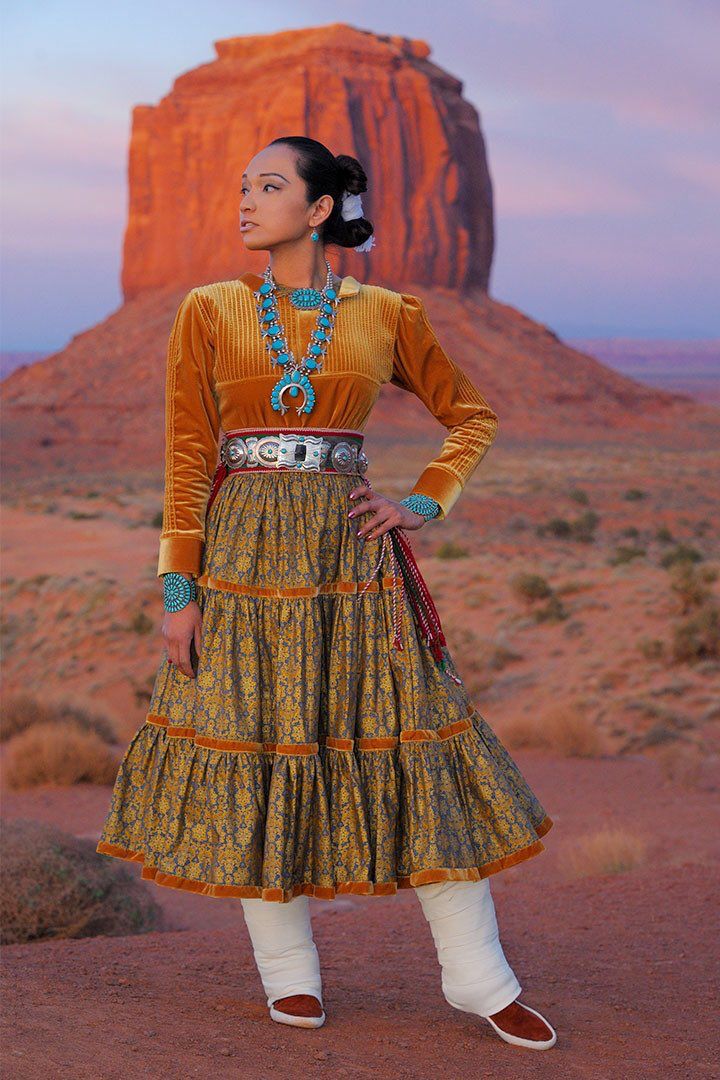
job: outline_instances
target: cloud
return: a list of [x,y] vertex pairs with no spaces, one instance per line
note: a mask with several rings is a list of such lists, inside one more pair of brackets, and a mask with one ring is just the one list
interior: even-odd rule
[[95,114],[87,102],[82,106],[44,96],[35,100],[28,98],[15,101],[11,109],[7,104],[3,124],[3,156],[5,168],[31,174],[44,167],[53,173],[53,183],[59,175],[69,170],[79,175],[88,168],[95,169],[115,167],[118,157],[126,158],[129,128],[107,123],[106,117]]
[[669,173],[693,185],[700,190],[706,192],[712,196],[720,197],[720,161],[717,156],[709,156],[700,151],[680,150],[676,152],[667,152],[665,159],[665,167]]
[[537,143],[524,146],[499,146],[494,154],[493,179],[496,209],[499,215],[517,217],[599,215],[634,216],[642,212],[645,202],[642,192],[612,173],[609,166],[601,172],[593,168],[591,163],[570,157],[563,159],[553,156],[546,150],[537,155]]
[[[451,56],[453,70],[462,69],[472,73],[467,89],[470,97],[484,107],[488,92],[524,99],[530,104],[574,102],[597,106],[621,124],[670,132],[700,132],[717,123],[716,90],[717,42],[720,38],[720,7],[677,5],[665,0],[637,0],[631,5],[612,0],[593,6],[570,0],[551,0],[537,5],[498,1],[475,6],[464,3],[450,30],[438,31],[444,54]],[[465,28],[460,36],[455,29],[460,20]],[[523,8],[536,12],[523,17]]]
[[72,104],[47,98],[42,100],[25,99],[5,114],[3,126],[3,217],[5,244],[40,255],[51,248],[90,251],[98,249],[97,233],[116,236],[121,232],[126,214],[127,192],[126,166],[127,152],[127,131],[93,114],[91,109],[81,110]]
[[481,6],[475,9],[476,14],[480,14],[482,19],[491,18],[501,24],[507,24],[527,28],[545,27],[553,21],[552,5],[541,5],[537,3],[529,3],[525,0],[482,0]]

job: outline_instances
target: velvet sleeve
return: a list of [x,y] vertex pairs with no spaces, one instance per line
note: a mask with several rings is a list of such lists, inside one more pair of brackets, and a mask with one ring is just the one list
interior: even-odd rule
[[213,313],[209,300],[195,287],[186,294],[176,314],[168,341],[165,398],[165,474],[162,529],[160,537],[157,577],[171,570],[198,575],[205,541],[205,513],[217,462],[220,419],[213,379],[214,342]]
[[394,351],[393,372],[390,382],[415,394],[448,432],[437,456],[427,464],[411,491],[428,495],[440,504],[440,511],[434,520],[444,520],[497,434],[498,416],[460,366],[447,355],[441,346],[430,323],[422,300],[410,294],[401,293],[401,305],[398,319]]

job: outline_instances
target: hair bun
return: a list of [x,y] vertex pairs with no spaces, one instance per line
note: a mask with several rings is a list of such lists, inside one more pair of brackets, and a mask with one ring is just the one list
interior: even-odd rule
[[367,176],[360,162],[355,158],[348,155],[340,154],[335,157],[335,161],[342,178],[344,190],[352,194],[360,194],[367,191]]

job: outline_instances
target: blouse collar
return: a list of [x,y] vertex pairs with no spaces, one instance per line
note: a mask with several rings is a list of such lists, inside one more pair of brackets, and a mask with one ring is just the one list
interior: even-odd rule
[[[338,298],[354,295],[359,292],[361,285],[353,276],[347,275],[342,278],[338,293]],[[250,272],[246,272],[240,276],[240,280],[248,284],[251,289],[255,290],[261,285],[264,280],[262,276]]]

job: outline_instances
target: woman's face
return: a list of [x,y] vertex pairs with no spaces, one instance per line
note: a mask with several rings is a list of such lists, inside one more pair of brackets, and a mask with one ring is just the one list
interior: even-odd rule
[[241,180],[240,231],[246,250],[267,250],[276,246],[305,239],[310,242],[311,232],[330,214],[333,204],[332,196],[323,196],[312,205],[307,204],[305,183],[297,173],[295,152],[289,147],[281,144],[267,147],[254,156],[248,164]]

